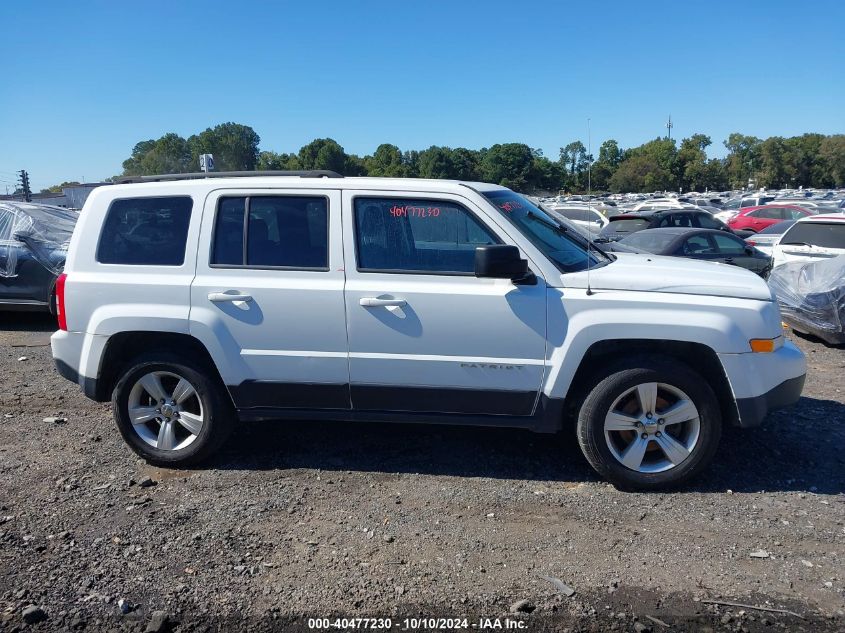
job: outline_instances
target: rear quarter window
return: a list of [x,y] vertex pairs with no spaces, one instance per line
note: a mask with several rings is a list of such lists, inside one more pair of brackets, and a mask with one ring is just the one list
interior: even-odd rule
[[177,197],[126,198],[114,200],[110,206],[104,222],[97,249],[97,262],[107,264],[180,266],[184,263],[187,235],[193,203],[189,196]]

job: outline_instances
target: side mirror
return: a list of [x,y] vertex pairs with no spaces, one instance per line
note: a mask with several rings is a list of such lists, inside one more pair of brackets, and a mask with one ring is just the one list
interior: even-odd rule
[[536,278],[528,269],[528,261],[521,258],[517,247],[509,245],[489,245],[475,248],[475,276],[482,278],[499,278],[510,279],[515,283],[519,283],[532,285],[536,283]]
[[754,254],[755,250],[753,246],[747,245],[749,246],[745,246],[745,253],[750,256]]

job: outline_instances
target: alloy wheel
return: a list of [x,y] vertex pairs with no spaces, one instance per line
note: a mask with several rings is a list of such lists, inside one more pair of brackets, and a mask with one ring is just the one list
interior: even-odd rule
[[133,429],[142,440],[151,447],[165,451],[177,451],[185,448],[195,441],[203,428],[205,419],[202,402],[194,386],[182,376],[168,371],[151,371],[138,379],[133,386],[128,397],[128,415]]
[[605,440],[613,457],[627,468],[640,473],[658,473],[677,467],[688,459],[698,443],[701,425],[699,413],[694,403],[681,389],[665,383],[652,382],[639,384],[627,390],[614,401],[605,418],[604,427]]

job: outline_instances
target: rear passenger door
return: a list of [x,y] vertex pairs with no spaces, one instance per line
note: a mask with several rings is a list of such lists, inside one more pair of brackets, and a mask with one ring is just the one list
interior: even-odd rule
[[343,297],[344,280],[339,191],[317,190],[229,190],[213,192],[206,201],[196,274],[191,293],[191,333],[205,343],[217,361],[223,378],[239,409],[350,409],[346,330]]

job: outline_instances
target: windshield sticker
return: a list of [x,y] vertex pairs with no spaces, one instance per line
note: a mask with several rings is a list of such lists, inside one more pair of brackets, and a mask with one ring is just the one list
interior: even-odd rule
[[498,204],[499,208],[506,212],[510,212],[516,209],[524,208],[523,206],[519,201],[514,200],[508,201]]

